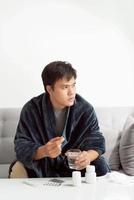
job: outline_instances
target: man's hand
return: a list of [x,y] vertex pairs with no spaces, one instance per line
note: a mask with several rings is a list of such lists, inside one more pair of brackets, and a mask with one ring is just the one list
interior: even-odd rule
[[44,151],[46,155],[47,156],[51,158],[55,158],[59,155],[61,154],[61,145],[64,140],[64,137],[56,137],[52,139],[45,145],[44,146]]
[[90,151],[82,151],[80,155],[76,158],[75,164],[76,164],[78,170],[82,170],[82,169],[86,168],[87,165],[90,165],[91,162],[96,159],[99,155],[97,151],[93,150],[88,150]]
[[44,157],[46,157],[55,158],[61,154],[61,145],[64,140],[64,137],[62,136],[60,137],[56,137],[52,139],[44,145],[38,148],[33,158],[36,160],[40,159]]

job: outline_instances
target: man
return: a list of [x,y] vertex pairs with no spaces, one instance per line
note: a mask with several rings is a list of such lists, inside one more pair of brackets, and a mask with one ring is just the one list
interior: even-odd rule
[[97,176],[105,175],[109,170],[108,166],[101,155],[105,152],[105,140],[101,133],[100,134],[98,123],[94,109],[89,103],[76,93],[76,70],[72,67],[70,63],[60,61],[56,61],[48,64],[44,69],[42,73],[42,77],[44,88],[46,92],[32,99],[27,103],[26,103],[21,112],[20,118],[17,129],[15,139],[15,149],[17,160],[10,168],[10,178],[23,177],[59,177],[71,176],[72,172],[68,165],[66,157],[66,152],[71,148],[80,149],[81,153],[77,158],[75,163],[78,170],[81,170],[83,176],[84,176],[86,165],[95,165]]

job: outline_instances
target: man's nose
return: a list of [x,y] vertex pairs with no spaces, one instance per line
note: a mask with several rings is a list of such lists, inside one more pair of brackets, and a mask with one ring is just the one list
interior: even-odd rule
[[73,95],[75,93],[75,89],[71,87],[68,89],[68,94],[71,95]]

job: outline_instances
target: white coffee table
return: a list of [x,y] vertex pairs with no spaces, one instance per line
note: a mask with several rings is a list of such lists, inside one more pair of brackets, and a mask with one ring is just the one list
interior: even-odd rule
[[96,184],[86,184],[84,178],[82,178],[82,185],[77,187],[72,185],[72,178],[59,178],[64,181],[61,186],[48,186],[47,184],[50,179],[46,178],[26,179],[0,179],[0,199],[3,200],[21,200],[19,199],[28,200],[26,199],[35,200],[40,200],[38,199],[45,200],[134,200],[134,184],[126,185],[115,183],[110,181],[104,176],[105,177],[97,178]]

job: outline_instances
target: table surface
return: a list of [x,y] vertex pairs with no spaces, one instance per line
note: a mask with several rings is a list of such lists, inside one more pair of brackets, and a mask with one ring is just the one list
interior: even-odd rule
[[40,198],[51,200],[55,200],[53,199],[60,200],[134,200],[134,184],[130,184],[126,185],[113,182],[108,179],[104,176],[105,177],[101,177],[97,178],[97,180],[95,184],[88,184],[86,183],[84,178],[82,178],[82,182],[81,186],[75,186],[74,187],[71,176],[70,178],[56,178],[59,180],[63,180],[64,182],[59,186],[48,185],[48,183],[53,178],[46,178],[24,179],[0,179],[0,199],[3,200],[11,199],[16,200],[24,199],[27,200],[28,198],[34,200]]

